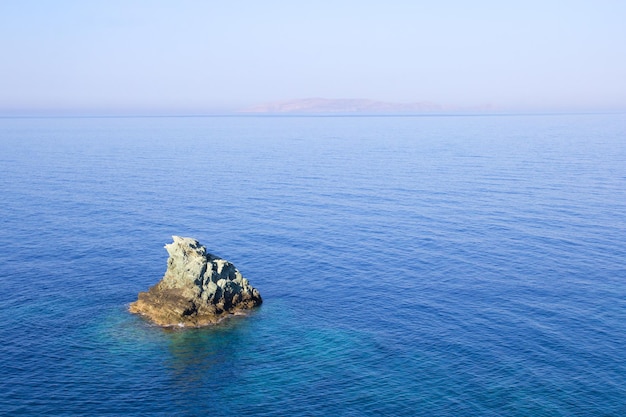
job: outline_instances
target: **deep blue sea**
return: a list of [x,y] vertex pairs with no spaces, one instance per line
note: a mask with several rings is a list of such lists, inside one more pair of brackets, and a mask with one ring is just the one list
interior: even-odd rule
[[[625,114],[395,117],[260,117],[0,118],[0,416],[626,416],[626,118]],[[235,317],[213,328],[177,330],[159,328],[128,312],[128,304],[162,277],[168,254],[163,248],[173,234],[198,238],[210,252],[230,260],[263,295],[264,304],[247,317]]]

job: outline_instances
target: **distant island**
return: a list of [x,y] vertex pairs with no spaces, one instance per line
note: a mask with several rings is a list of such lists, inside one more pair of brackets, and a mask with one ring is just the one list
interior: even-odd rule
[[338,99],[316,98],[305,98],[259,104],[238,111],[239,113],[252,114],[415,114],[469,112],[490,112],[499,110],[491,105],[484,105],[464,107],[445,106],[430,102],[420,102],[400,103],[379,101],[367,99]]
[[427,102],[401,103],[384,102],[366,99],[337,99],[315,98],[305,98],[261,104],[244,109],[239,112],[244,113],[292,113],[296,114],[317,113],[418,113],[443,112],[450,110],[438,104]]

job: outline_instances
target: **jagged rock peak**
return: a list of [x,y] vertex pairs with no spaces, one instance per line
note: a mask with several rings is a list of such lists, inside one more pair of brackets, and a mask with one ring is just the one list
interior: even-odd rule
[[138,300],[131,304],[129,311],[143,315],[160,326],[184,326],[197,327],[217,323],[225,316],[258,306],[263,302],[257,289],[251,286],[234,265],[227,261],[207,252],[205,247],[192,238],[173,236],[173,242],[164,246],[169,254],[166,271],[161,281],[147,291],[139,293]]

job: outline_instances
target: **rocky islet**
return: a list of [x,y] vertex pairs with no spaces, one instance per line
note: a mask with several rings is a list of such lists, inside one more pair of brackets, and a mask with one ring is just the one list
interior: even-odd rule
[[173,236],[173,242],[164,246],[169,254],[166,271],[161,281],[145,292],[140,292],[137,301],[130,304],[129,311],[144,316],[156,324],[163,326],[198,327],[215,324],[227,316],[253,308],[261,304],[262,300],[258,290],[251,286],[249,282],[232,263],[207,252],[205,247],[193,238]]

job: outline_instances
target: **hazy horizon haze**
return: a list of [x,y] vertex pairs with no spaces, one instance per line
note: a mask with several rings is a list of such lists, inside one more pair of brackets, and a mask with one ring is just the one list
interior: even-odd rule
[[624,52],[626,3],[615,0],[556,2],[441,1],[435,4],[407,1],[378,2],[345,0],[304,3],[272,0],[267,2],[233,1],[226,4],[191,0],[175,1],[130,1],[86,2],[63,0],[53,2],[27,0],[0,3],[0,50],[4,51],[0,71],[0,115],[43,114],[201,114],[229,112],[263,103],[313,97],[336,99],[360,98],[395,103],[429,102],[448,107],[490,106],[507,111],[626,111],[626,56]]

